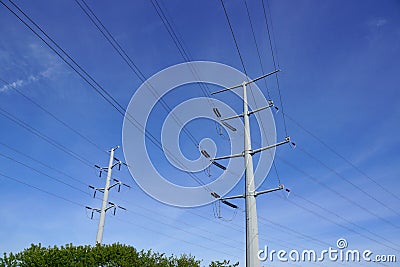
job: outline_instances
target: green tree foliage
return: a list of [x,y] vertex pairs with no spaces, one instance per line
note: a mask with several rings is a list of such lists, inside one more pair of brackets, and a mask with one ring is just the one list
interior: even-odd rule
[[[117,244],[108,245],[86,246],[74,246],[71,244],[59,247],[42,247],[41,244],[37,245],[32,244],[30,248],[28,248],[21,252],[15,254],[11,253],[7,255],[6,252],[0,260],[0,267],[151,267],[155,266],[166,267],[199,267],[201,262],[190,255],[181,255],[180,257],[172,256],[168,257],[164,254],[157,253],[150,250],[146,251],[142,250],[138,251],[133,247],[117,243]],[[210,267],[233,267],[238,266],[238,263],[234,265],[229,265],[229,261],[217,262],[211,262]]]
[[225,260],[221,262],[220,261],[210,262],[212,263],[208,266],[211,267],[235,267],[239,266],[239,262],[238,262],[234,264],[230,264],[230,261],[229,260]]

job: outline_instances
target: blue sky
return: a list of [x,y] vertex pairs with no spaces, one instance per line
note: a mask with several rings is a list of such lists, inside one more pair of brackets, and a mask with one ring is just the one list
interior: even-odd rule
[[[293,190],[289,197],[279,192],[258,197],[260,247],[267,245],[272,249],[308,249],[323,250],[330,246],[335,247],[337,238],[346,238],[351,249],[370,249],[376,254],[395,254],[399,258],[399,212],[399,164],[400,74],[400,4],[396,1],[271,1],[269,3],[277,57],[281,70],[279,78],[288,133],[299,146],[294,150],[287,146],[279,147],[275,161],[282,183]],[[1,4],[0,11],[0,76],[1,138],[0,163],[1,203],[0,252],[19,251],[33,243],[48,245],[77,244],[94,244],[99,219],[89,220],[83,206],[100,207],[101,201],[92,197],[87,185],[102,186],[103,181],[89,164],[107,165],[107,154],[100,151],[121,144],[123,117],[105,101],[11,13]],[[222,207],[223,220],[215,218],[212,205],[189,209],[171,207],[154,200],[138,188],[128,171],[124,168],[114,176],[133,186],[130,190],[110,193],[110,199],[129,209],[107,217],[103,243],[119,242],[176,255],[190,253],[207,262],[214,259],[230,259],[244,264],[244,214],[239,210],[235,217],[233,211]],[[65,1],[15,2],[31,17],[125,108],[141,82],[95,27],[75,2]],[[147,78],[169,66],[185,62],[168,33],[150,1],[86,1]],[[193,59],[220,62],[243,71],[220,1],[159,1]],[[225,5],[249,76],[255,78],[262,74],[243,1],[226,1]],[[268,72],[274,69],[262,8],[261,1],[248,1],[249,8],[264,68]],[[187,125],[187,129],[199,140],[205,137],[213,138],[223,156],[230,143],[220,137],[211,123],[201,120]],[[4,114],[11,114],[84,159],[79,160],[8,119]],[[159,159],[158,167],[166,174],[185,181],[190,177],[170,167],[160,152],[149,145],[151,156]],[[165,96],[166,103],[172,108],[183,101],[200,95],[197,90],[183,90]],[[157,105],[147,127],[159,137],[158,128],[168,113]],[[278,106],[282,106],[274,78],[267,79],[270,96]],[[319,138],[365,173],[361,173],[302,129],[299,124]],[[241,112],[240,101],[228,93],[215,98],[229,103],[235,111]],[[181,147],[188,156],[196,155],[198,149],[182,134]],[[275,116],[278,140],[285,138],[282,112]],[[95,146],[39,108],[18,91],[93,142]],[[275,173],[271,171],[261,189],[278,186]],[[200,172],[199,176],[205,183],[220,173],[219,169],[211,168],[212,177]],[[240,195],[244,185],[240,182],[231,193]],[[56,195],[56,197],[15,181],[15,179]],[[257,146],[259,130],[255,129],[253,146]],[[236,204],[244,208],[243,200],[235,200]],[[22,165],[15,160],[36,169],[39,173]],[[267,94],[264,82],[258,86]],[[123,159],[121,148],[115,154]],[[74,187],[58,182],[54,177]]]

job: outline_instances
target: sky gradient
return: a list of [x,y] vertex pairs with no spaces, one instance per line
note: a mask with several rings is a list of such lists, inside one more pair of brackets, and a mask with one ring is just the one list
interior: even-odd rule
[[[281,182],[292,190],[289,196],[281,192],[261,196],[257,200],[259,220],[260,249],[266,245],[272,250],[310,249],[321,250],[336,246],[338,238],[346,238],[350,249],[370,249],[376,254],[393,254],[399,262],[400,226],[400,183],[398,178],[400,159],[400,92],[400,3],[395,1],[280,1],[270,0],[267,13],[275,56],[280,69],[279,82],[283,103],[281,103],[275,78],[271,77],[257,85],[280,107],[281,112],[274,115],[278,140],[286,136],[282,110],[286,115],[287,132],[297,144],[296,150],[284,145],[277,150],[275,162]],[[93,198],[88,185],[103,186],[104,178],[100,179],[93,165],[107,165],[108,157],[104,151],[121,143],[123,117],[9,11],[0,4],[0,155],[0,182],[2,187],[0,217],[0,252],[19,251],[35,242],[48,246],[67,244],[94,244],[97,230],[98,215],[92,221],[84,206],[100,207],[101,201]],[[241,208],[236,212],[222,206],[222,219],[215,218],[215,205],[193,208],[177,208],[160,203],[144,193],[135,183],[125,167],[114,176],[131,185],[132,189],[110,192],[110,200],[128,209],[107,217],[103,243],[118,242],[175,255],[190,253],[207,263],[211,260],[230,259],[244,266],[244,200],[232,201]],[[125,108],[142,82],[101,34],[74,0],[48,1],[14,2],[28,15]],[[88,4],[146,78],[168,67],[185,61],[170,36],[151,1],[88,1]],[[220,1],[175,1],[158,1],[192,60],[204,60],[222,63],[244,71]],[[263,74],[243,1],[225,1],[225,6],[249,77],[255,78]],[[274,67],[261,1],[247,1],[264,71],[273,71]],[[218,157],[225,154],[229,147],[229,141],[220,136],[213,123],[199,119],[185,126],[196,139],[212,138],[218,146]],[[149,144],[148,148],[159,169],[175,182],[195,187],[188,175],[171,167],[161,152]],[[187,86],[162,98],[172,108],[190,98],[201,96],[200,88]],[[160,127],[168,113],[158,103],[147,124],[148,130],[160,139]],[[198,149],[181,133],[180,142],[183,151],[189,158],[198,156]],[[227,92],[214,98],[228,103],[238,114],[242,107],[238,98]],[[275,171],[271,171],[260,190],[275,187],[279,184]],[[221,172],[213,166],[210,177],[204,172],[197,174],[206,184]],[[253,148],[258,146],[260,129],[254,129]],[[241,194],[244,190],[242,181],[229,194]],[[317,264],[297,262],[298,266],[313,266]],[[123,151],[116,150],[116,156],[123,159]],[[374,263],[363,263],[358,266],[379,266]],[[233,142],[243,142],[239,133]],[[329,266],[344,264],[325,262]],[[9,1],[3,2],[15,10]],[[395,262],[383,266],[396,266]],[[210,86],[213,91],[221,88]]]

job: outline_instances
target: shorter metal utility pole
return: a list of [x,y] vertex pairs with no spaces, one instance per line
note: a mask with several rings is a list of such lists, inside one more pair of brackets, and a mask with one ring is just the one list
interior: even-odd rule
[[101,244],[102,240],[105,222],[107,205],[108,203],[108,197],[111,177],[112,173],[112,169],[114,166],[114,151],[120,147],[118,146],[114,148],[113,148],[109,151],[110,153],[109,163],[107,171],[106,185],[105,185],[103,197],[102,206],[100,213],[100,218],[99,222],[97,235],[96,240],[96,244]]
[[[93,219],[94,212],[100,213],[100,217],[96,239],[96,244],[101,244],[103,235],[106,215],[106,213],[109,209],[113,209],[113,215],[115,215],[117,207],[121,209],[126,210],[125,208],[108,201],[109,190],[113,188],[113,187],[117,187],[118,192],[120,192],[122,186],[126,186],[124,187],[130,188],[130,186],[112,177],[112,170],[116,165],[120,171],[121,165],[127,165],[115,157],[114,154],[115,150],[119,148],[118,146],[113,148],[109,151],[110,155],[108,167],[101,167],[95,164],[95,167],[99,169],[100,173],[99,172],[99,177],[101,177],[103,172],[107,172],[106,184],[104,188],[97,188],[93,186],[89,185],[89,186],[94,192],[93,197],[96,197],[96,193],[99,192],[103,193],[102,207],[99,209],[86,206],[86,210],[87,209],[91,210],[91,219]],[[111,186],[110,184],[112,179],[113,183]]]

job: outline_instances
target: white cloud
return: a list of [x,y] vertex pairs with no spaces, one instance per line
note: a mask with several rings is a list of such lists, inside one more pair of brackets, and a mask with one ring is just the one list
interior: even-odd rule
[[0,93],[4,93],[9,91],[13,89],[19,88],[34,83],[43,79],[51,79],[54,74],[58,65],[59,64],[53,64],[50,66],[36,74],[31,74],[26,77],[27,78],[19,79],[17,80],[4,85],[0,88]]
[[384,18],[378,17],[379,18],[375,18],[371,20],[370,20],[368,24],[373,27],[377,27],[378,28],[383,26],[388,23],[388,20]]
[[387,21],[388,20],[381,18],[377,20],[375,25],[378,27],[385,25],[387,22]]
[[11,89],[20,87],[24,85],[25,84],[24,80],[19,79],[19,80],[13,82],[2,86],[1,88],[0,86],[0,92],[6,92],[10,90]]
[[47,79],[51,78],[53,73],[54,73],[55,67],[50,67],[40,72],[39,75],[40,77],[47,78]]

